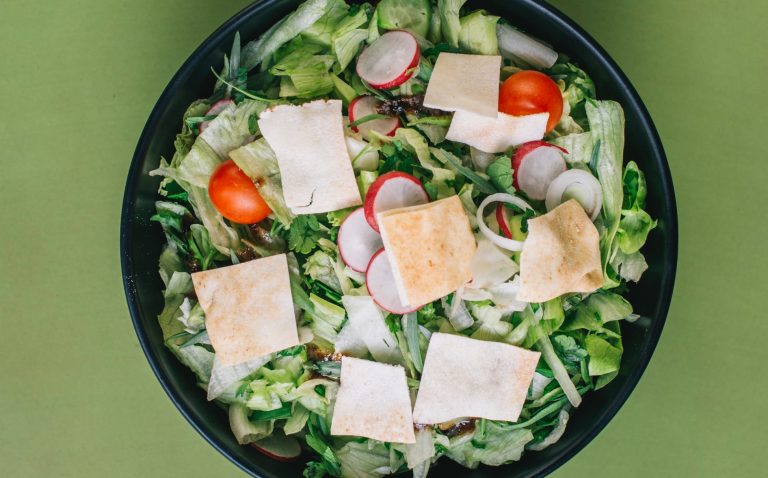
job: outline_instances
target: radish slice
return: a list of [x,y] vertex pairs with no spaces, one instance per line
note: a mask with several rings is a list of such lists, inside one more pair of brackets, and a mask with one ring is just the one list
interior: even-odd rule
[[263,454],[278,461],[288,462],[294,460],[300,456],[301,452],[301,447],[299,443],[295,438],[279,434],[275,434],[251,444],[251,446]]
[[360,54],[356,66],[357,74],[372,87],[378,89],[388,89],[396,87],[410,79],[419,62],[420,56],[420,50],[417,42],[413,35],[404,31],[391,31],[382,35]]
[[509,227],[509,217],[508,213],[504,207],[502,203],[498,203],[496,210],[496,219],[501,233],[507,238],[512,239],[513,237],[511,230]]
[[394,274],[388,257],[384,248],[382,248],[374,254],[368,266],[366,273],[366,286],[370,295],[378,306],[387,311],[394,314],[404,314],[412,312],[419,308],[403,304],[400,299],[395,282]]
[[547,192],[545,202],[547,210],[551,210],[570,199],[576,199],[582,206],[593,221],[597,218],[600,213],[602,204],[602,187],[598,180],[590,173],[584,170],[578,169],[572,169],[562,173],[552,181]]
[[372,183],[365,197],[364,206],[365,216],[369,224],[375,231],[379,231],[376,219],[376,214],[392,209],[428,203],[429,197],[421,182],[413,176],[399,171],[392,171],[381,176]]
[[504,193],[496,193],[489,196],[479,204],[476,216],[478,226],[483,234],[492,242],[499,247],[512,251],[521,251],[523,247],[523,242],[511,239],[497,234],[486,225],[484,218],[484,211],[487,206],[494,202],[498,202],[512,204],[524,209],[533,209],[528,203],[521,199],[512,195]]
[[[234,101],[230,99],[223,99],[215,103],[206,111],[205,116],[212,116],[220,114],[223,111],[230,105],[234,105]],[[210,121],[205,121],[200,123],[199,128],[199,135],[209,126]]]
[[[357,126],[352,127],[353,131],[359,132],[367,138],[368,132],[372,130],[386,136],[393,136],[395,132],[401,125],[398,117],[389,117],[391,118],[367,121]],[[370,115],[377,114],[377,107],[380,103],[375,97],[368,95],[357,97],[350,102],[348,110],[350,123]]]
[[515,153],[511,164],[514,170],[514,186],[532,199],[541,200],[545,199],[549,185],[559,175],[566,171],[567,167],[562,155],[569,153],[562,148],[542,141],[533,141],[522,145]]
[[359,208],[350,214],[342,223],[339,230],[337,242],[340,255],[344,263],[353,270],[359,272],[364,272],[374,254],[383,247],[381,236],[371,228],[367,221],[363,208]]

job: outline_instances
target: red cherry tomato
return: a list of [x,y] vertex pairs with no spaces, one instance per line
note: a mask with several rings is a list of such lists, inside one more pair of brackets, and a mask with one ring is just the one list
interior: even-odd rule
[[551,131],[560,120],[563,110],[563,97],[556,83],[546,74],[532,70],[524,70],[512,75],[502,84],[499,99],[499,110],[504,113],[516,116],[521,116],[545,112],[549,113],[546,132]]
[[265,219],[271,212],[269,207],[259,193],[253,181],[231,160],[227,160],[216,169],[210,178],[208,191],[210,199],[218,211],[226,218],[233,222],[243,224],[253,224]]

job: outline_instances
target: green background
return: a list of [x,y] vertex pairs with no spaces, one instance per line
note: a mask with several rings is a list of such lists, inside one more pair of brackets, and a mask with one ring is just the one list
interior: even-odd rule
[[[248,0],[49,0],[45,1],[1,0],[0,5],[0,345],[0,475],[10,477],[240,477],[245,476],[197,435],[171,404],[149,369],[131,326],[120,280],[118,229],[123,186],[133,149],[154,102],[179,65],[216,27],[247,4]],[[680,261],[673,305],[659,347],[641,382],[621,412],[590,445],[554,476],[764,476],[764,447],[768,440],[765,368],[768,319],[762,309],[768,291],[765,213],[768,115],[766,94],[768,2],[707,0],[559,0],[554,3],[589,31],[613,56],[635,84],[655,120],[669,156],[680,210]]]

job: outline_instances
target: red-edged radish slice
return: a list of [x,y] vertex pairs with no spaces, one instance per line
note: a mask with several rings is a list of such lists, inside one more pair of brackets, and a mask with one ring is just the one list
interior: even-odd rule
[[417,42],[413,35],[404,31],[391,31],[382,35],[360,54],[356,66],[357,74],[372,87],[378,89],[390,89],[396,87],[410,79],[419,63],[420,55],[420,50]]
[[514,251],[521,251],[523,247],[523,242],[499,235],[489,228],[484,219],[484,211],[489,204],[496,202],[512,204],[523,209],[533,209],[529,204],[520,198],[506,193],[496,193],[490,195],[482,201],[478,208],[476,215],[477,223],[480,230],[488,239],[496,245],[507,250]]
[[278,461],[287,462],[296,460],[301,455],[301,447],[297,439],[283,435],[272,434],[268,437],[250,444],[251,446],[263,454]]
[[576,199],[582,206],[593,221],[597,218],[600,213],[603,199],[602,196],[602,187],[598,180],[590,172],[580,169],[571,169],[561,174],[552,181],[547,192],[545,202],[547,210],[551,210],[570,199]]
[[496,210],[496,219],[501,233],[508,239],[512,239],[512,233],[509,227],[509,216],[503,203],[498,203]]
[[532,199],[541,200],[545,199],[549,185],[555,178],[567,169],[562,153],[568,154],[567,150],[543,141],[533,141],[521,145],[514,154],[512,161],[512,166],[514,170],[514,186]]
[[337,242],[340,255],[344,263],[352,269],[358,272],[365,272],[371,259],[375,253],[383,247],[381,236],[369,226],[363,208],[359,208],[350,214],[341,224],[338,234]]
[[[390,118],[367,121],[357,126],[352,127],[353,131],[359,132],[366,138],[369,131],[373,130],[385,136],[393,136],[395,132],[401,125],[400,121],[398,117],[390,117]],[[377,114],[377,107],[380,102],[375,97],[368,95],[357,97],[350,102],[348,110],[350,123],[370,115]]]
[[366,286],[369,293],[377,305],[388,312],[401,315],[415,311],[419,308],[403,304],[399,296],[392,267],[384,248],[382,248],[374,254],[367,268],[366,275]]
[[392,209],[429,203],[429,197],[421,182],[414,176],[398,171],[392,171],[381,176],[372,183],[365,197],[364,206],[365,216],[369,224],[375,231],[379,231],[376,214]]
[[[223,99],[215,103],[206,111],[205,116],[210,116],[217,115],[226,109],[229,105],[234,104],[234,101],[230,99]],[[206,129],[210,122],[211,121],[205,121],[200,123],[199,128],[199,132],[200,134]]]

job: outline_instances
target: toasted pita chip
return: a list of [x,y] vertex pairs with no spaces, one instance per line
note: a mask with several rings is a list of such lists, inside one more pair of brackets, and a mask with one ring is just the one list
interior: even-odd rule
[[421,424],[436,424],[462,417],[473,417],[516,422],[521,411],[541,353],[502,343],[477,340],[460,335],[433,333],[428,348],[420,385],[413,413],[414,422]]
[[496,118],[498,111],[498,102],[501,60],[500,56],[473,55],[442,52],[438,57],[427,87],[424,102],[426,107],[439,109],[445,111],[465,111],[492,118]]
[[416,306],[425,304],[447,295],[471,279],[471,264],[476,248],[474,236],[469,221],[458,196],[453,196],[427,204],[391,210],[380,213],[377,218],[384,245],[391,262],[399,295],[402,302]]
[[398,443],[415,443],[410,397],[405,372],[402,367],[349,357],[342,357],[340,381],[341,385],[336,398],[331,425],[331,435],[345,435],[360,436],[382,441]]
[[471,146],[483,152],[490,153],[504,152],[515,146],[529,141],[540,140],[544,136],[549,113],[541,113],[522,116],[513,116],[498,112],[498,117],[490,118],[469,112],[457,111],[454,116],[445,139],[463,143]]
[[598,231],[576,199],[571,199],[543,216],[528,221],[528,235],[523,247],[520,264],[520,290],[516,299],[527,302],[544,302],[570,292],[593,292],[602,286],[604,282],[602,270]]
[[361,198],[345,142],[342,118],[342,103],[338,100],[318,100],[300,106],[290,105],[280,105],[262,113],[258,122],[261,132],[276,155],[281,175],[282,188],[286,203],[294,214],[311,214],[333,211],[361,204]]
[[235,265],[191,274],[197,296],[206,316],[206,328],[218,360],[223,366],[236,365],[278,351],[298,345],[299,340],[290,287],[286,254],[280,254]]

